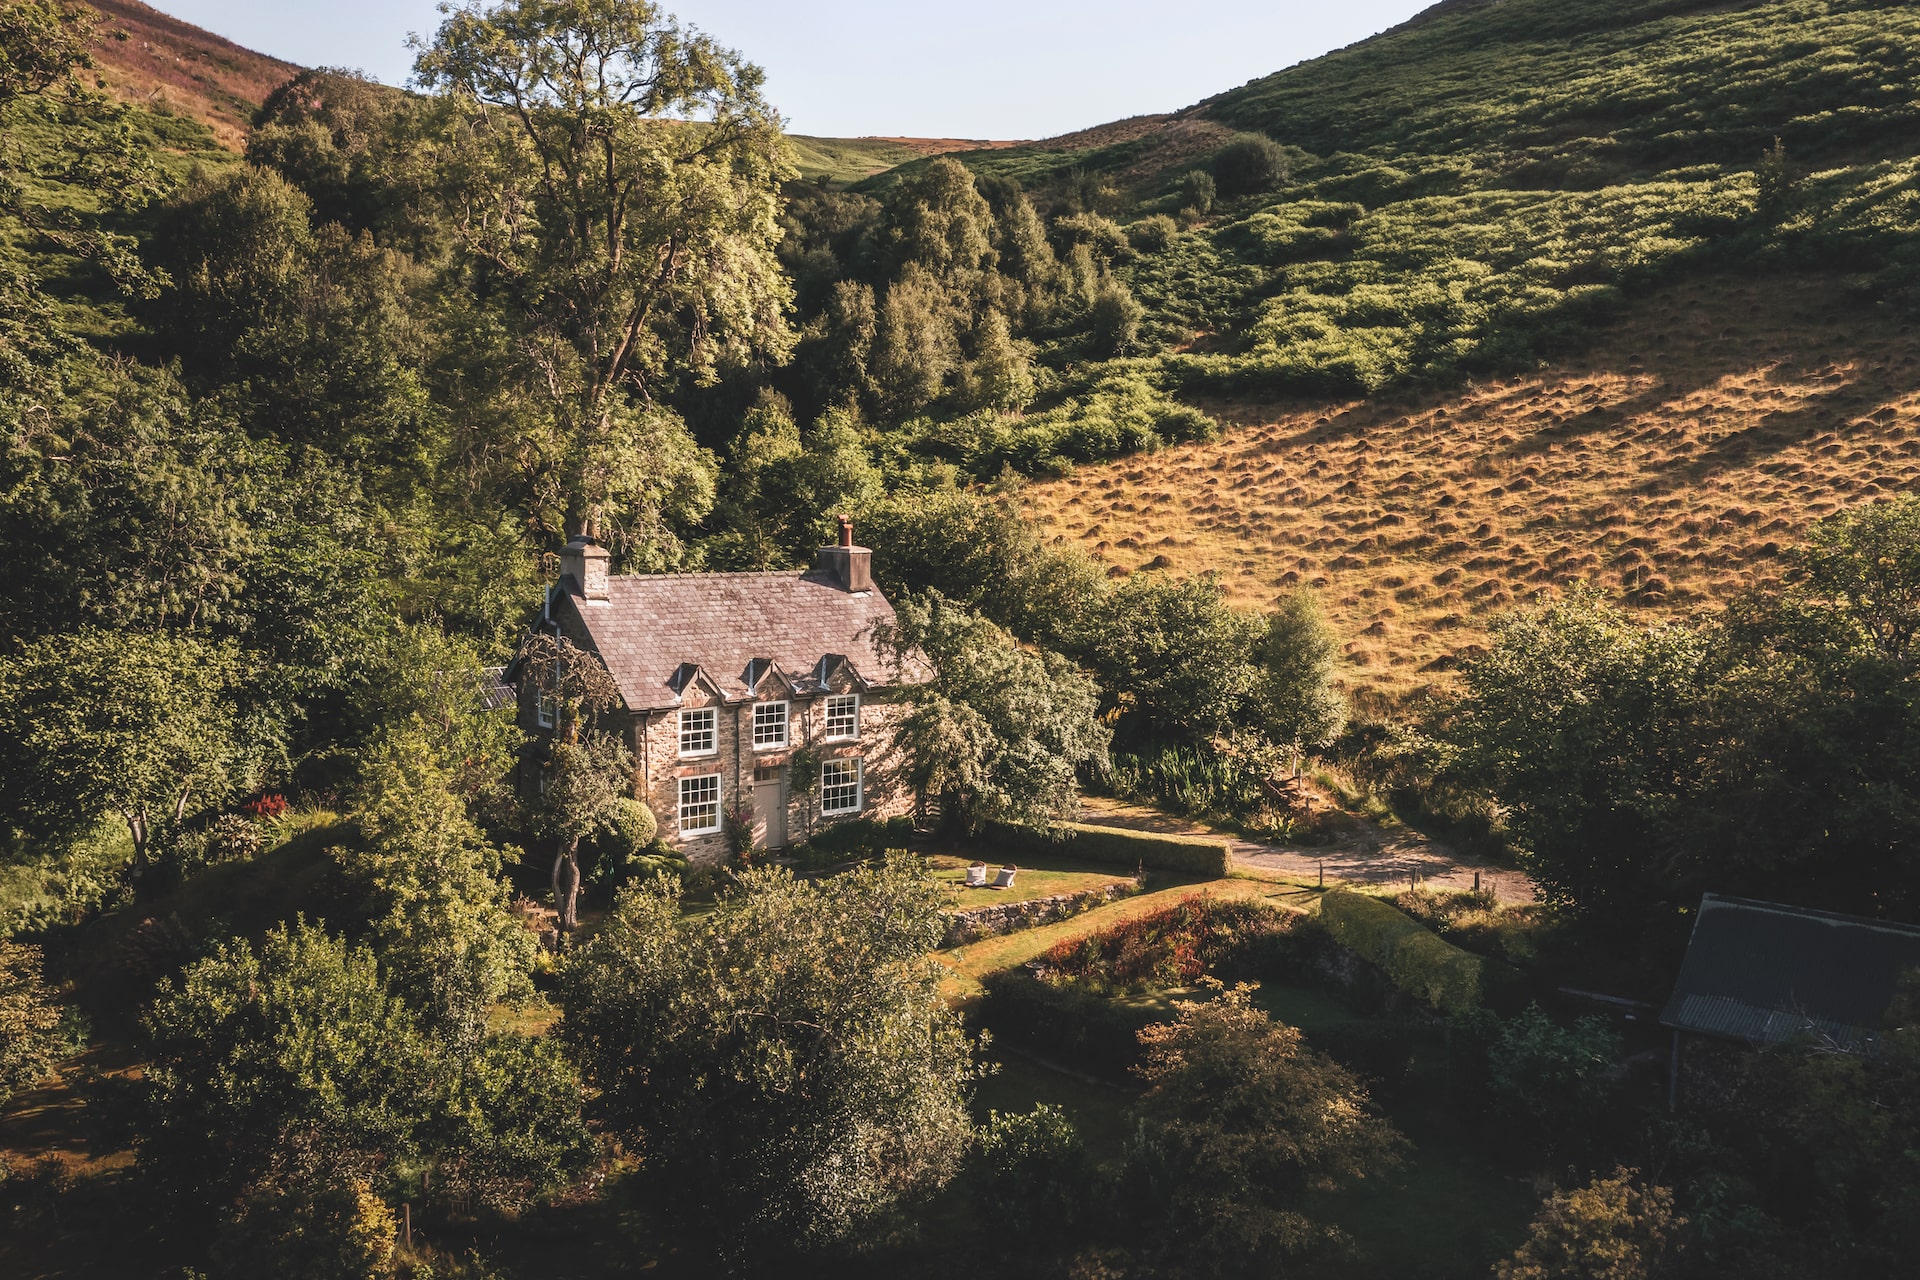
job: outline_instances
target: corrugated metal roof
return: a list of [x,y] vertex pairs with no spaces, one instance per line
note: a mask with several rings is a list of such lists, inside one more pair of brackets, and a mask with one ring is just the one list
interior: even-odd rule
[[1710,894],[1704,896],[1674,992],[1660,1016],[1663,1026],[1765,1045],[1807,1035],[1850,1051],[1871,1049],[1904,972],[1920,967],[1920,927]]
[[506,678],[507,668],[503,666],[489,666],[484,668],[480,691],[481,710],[489,712],[514,705],[517,700],[515,689]]

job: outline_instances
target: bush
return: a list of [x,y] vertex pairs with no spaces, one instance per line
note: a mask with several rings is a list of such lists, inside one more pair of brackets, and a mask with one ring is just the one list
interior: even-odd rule
[[1088,330],[1090,343],[1096,352],[1103,356],[1113,356],[1125,353],[1137,345],[1145,310],[1123,283],[1110,280],[1099,286],[1088,312]]
[[1284,918],[1270,908],[1253,902],[1224,900],[1197,893],[1159,911],[1121,922],[1103,931],[1059,943],[1041,956],[1040,964],[1073,985],[1096,991],[1191,984],[1246,948],[1254,938],[1284,928]]
[[1225,840],[1070,823],[1064,823],[1046,829],[991,822],[982,831],[987,840],[1030,853],[1061,856],[1129,868],[1140,866],[1224,878],[1231,870],[1231,851]]
[[1377,967],[1395,988],[1445,1013],[1454,1013],[1477,1006],[1481,999],[1484,961],[1447,943],[1386,902],[1351,890],[1333,889],[1321,897],[1320,922],[1334,940]]
[[269,1275],[289,1280],[387,1280],[397,1274],[394,1259],[398,1223],[392,1210],[363,1182],[339,1180],[280,1191],[255,1192],[247,1198],[240,1216],[224,1230],[212,1249],[212,1280],[238,1280]]
[[1290,175],[1290,167],[1285,150],[1267,137],[1259,134],[1241,134],[1213,154],[1212,171],[1221,192],[1229,196],[1254,194],[1271,190],[1287,180]]
[[1127,230],[1129,240],[1135,249],[1144,253],[1157,253],[1165,251],[1180,228],[1173,218],[1164,214],[1155,214],[1131,224]]
[[1621,1040],[1601,1019],[1588,1017],[1567,1028],[1557,1025],[1535,1005],[1504,1025],[1489,1051],[1489,1085],[1495,1110],[1519,1130],[1539,1136],[1553,1146],[1578,1152],[1584,1142],[1595,1137],[1617,1091],[1615,1077],[1621,1054]]
[[1204,170],[1194,169],[1183,175],[1176,188],[1176,193],[1183,209],[1190,209],[1202,216],[1210,212],[1217,197],[1217,185],[1213,175]]
[[915,834],[912,819],[903,815],[887,819],[853,818],[822,828],[808,841],[794,847],[791,854],[800,865],[809,869],[877,857],[889,850],[905,848]]
[[993,1111],[979,1133],[976,1200],[995,1227],[1017,1237],[1058,1237],[1068,1234],[1084,1216],[1092,1198],[1095,1173],[1084,1144],[1063,1112],[1043,1102],[1027,1113],[1005,1114]]

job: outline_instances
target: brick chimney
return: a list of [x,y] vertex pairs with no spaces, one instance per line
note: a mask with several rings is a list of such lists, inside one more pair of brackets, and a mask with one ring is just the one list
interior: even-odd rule
[[837,545],[820,548],[816,558],[815,572],[829,575],[837,586],[848,592],[865,592],[872,589],[871,566],[872,553],[870,549],[854,545],[851,517],[843,514],[838,517],[839,534]]
[[578,533],[561,552],[561,573],[568,590],[589,600],[610,600],[609,572],[610,552],[600,543],[597,513],[588,516]]

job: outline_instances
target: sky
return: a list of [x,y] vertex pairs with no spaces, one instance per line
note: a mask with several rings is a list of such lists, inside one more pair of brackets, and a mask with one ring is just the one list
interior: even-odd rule
[[[1173,110],[1395,25],[1426,6],[1429,0],[978,0],[965,5],[907,0],[666,0],[665,8],[767,70],[767,97],[787,118],[791,132],[813,135],[1039,139],[1135,115]],[[439,21],[434,0],[149,0],[156,8],[261,52],[303,65],[353,67],[398,86],[410,76],[409,32],[429,37]]]

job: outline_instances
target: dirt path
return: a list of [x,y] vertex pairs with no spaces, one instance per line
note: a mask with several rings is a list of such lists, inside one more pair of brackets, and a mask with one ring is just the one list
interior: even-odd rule
[[1466,856],[1410,828],[1390,828],[1350,815],[1342,815],[1347,834],[1337,843],[1325,846],[1297,846],[1249,840],[1144,806],[1101,797],[1083,797],[1084,820],[1102,825],[1172,833],[1214,836],[1228,840],[1236,863],[1292,876],[1369,885],[1407,885],[1416,881],[1439,889],[1470,890],[1478,886],[1506,902],[1535,902],[1535,885],[1524,873]]

